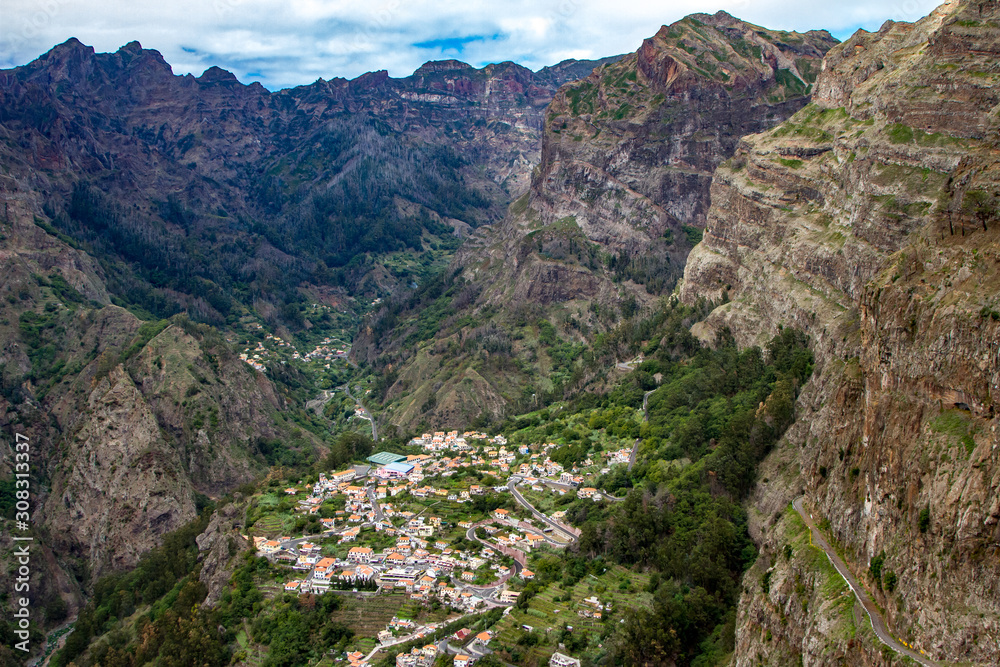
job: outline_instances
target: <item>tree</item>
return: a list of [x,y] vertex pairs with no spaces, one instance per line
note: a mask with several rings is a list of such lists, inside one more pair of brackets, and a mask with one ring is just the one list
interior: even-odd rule
[[919,514],[918,523],[918,527],[921,533],[925,533],[928,531],[930,524],[930,511],[929,506],[922,509]]
[[1000,218],[1000,196],[981,190],[973,190],[966,193],[963,202],[962,208],[974,218],[980,222],[984,231],[987,231],[988,222],[994,221]]

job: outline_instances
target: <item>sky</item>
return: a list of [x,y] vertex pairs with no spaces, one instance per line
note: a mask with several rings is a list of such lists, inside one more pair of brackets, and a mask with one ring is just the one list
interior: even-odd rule
[[630,52],[663,26],[692,13],[724,10],[737,17],[773,29],[795,30],[824,29],[844,40],[860,28],[875,30],[886,20],[916,21],[940,3],[936,0],[847,0],[816,2],[797,0],[541,0],[431,0],[157,0],[0,0],[0,69],[26,64],[72,36],[100,52],[113,51],[133,40],[161,52],[176,74],[199,74],[213,65],[231,71],[244,83],[258,81],[271,90],[312,83],[319,78],[354,78],[367,71],[386,70],[394,77],[407,76],[427,60],[458,59],[479,67],[491,62],[514,61],[534,70],[569,58],[590,59]]

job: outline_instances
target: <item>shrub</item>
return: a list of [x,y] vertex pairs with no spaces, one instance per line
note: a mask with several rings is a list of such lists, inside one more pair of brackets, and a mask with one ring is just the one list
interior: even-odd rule
[[920,512],[918,522],[918,526],[921,533],[926,533],[930,526],[930,512],[929,507],[924,507]]
[[882,574],[885,558],[884,552],[880,552],[879,554],[871,559],[869,566],[869,572],[873,579],[877,588],[882,589]]
[[893,571],[890,570],[885,573],[884,578],[884,587],[887,592],[892,593],[897,585],[897,574]]

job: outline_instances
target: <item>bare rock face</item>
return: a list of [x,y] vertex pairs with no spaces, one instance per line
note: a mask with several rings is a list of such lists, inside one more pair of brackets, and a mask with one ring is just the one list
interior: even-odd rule
[[573,214],[589,239],[616,249],[656,242],[667,229],[679,236],[682,225],[702,227],[708,206],[708,189],[715,166],[731,155],[740,137],[776,125],[806,103],[823,54],[837,42],[827,32],[789,33],[764,29],[720,12],[714,15],[696,14],[665,27],[644,42],[638,51],[562,89],[548,109],[541,165],[533,180],[531,205],[545,223]]
[[239,557],[251,550],[252,546],[240,533],[244,526],[245,505],[241,503],[241,497],[214,512],[205,531],[196,538],[201,564],[199,579],[209,589],[203,604],[209,607],[214,606],[218,601],[222,592],[228,585],[233,572],[239,561]]
[[[803,491],[868,584],[898,636],[937,659],[991,664],[1000,638],[1000,453],[997,412],[1000,383],[1000,307],[1000,167],[997,163],[1000,41],[998,2],[945,4],[917,24],[888,23],[877,33],[860,32],[827,54],[812,103],[774,130],[742,139],[734,157],[719,167],[713,181],[704,240],[689,256],[681,292],[682,299],[729,297],[695,332],[710,342],[719,328],[728,326],[742,344],[760,343],[785,325],[807,330],[817,355],[817,371],[799,400],[800,419],[760,470],[762,482],[753,498],[752,529],[766,556],[747,575],[737,634],[737,664],[752,664],[762,656],[803,654],[808,664],[831,664],[861,649],[864,663],[880,664],[878,644],[861,632],[864,624],[836,604],[821,582],[801,580],[817,568],[805,548],[790,559],[781,557],[797,530],[784,508]],[[884,555],[881,577],[866,572],[870,561]],[[770,594],[760,583],[770,567]]]
[[157,544],[159,537],[195,517],[193,490],[183,471],[182,463],[166,444],[155,415],[125,370],[119,366],[97,382],[88,399],[88,416],[79,424],[55,478],[52,493],[49,499],[50,527],[70,552],[75,544],[86,544],[97,575],[105,568],[121,569],[135,565],[140,555]]

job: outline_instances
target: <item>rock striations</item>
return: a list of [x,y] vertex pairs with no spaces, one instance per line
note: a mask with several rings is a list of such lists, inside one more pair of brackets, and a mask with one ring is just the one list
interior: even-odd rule
[[952,2],[915,24],[887,22],[877,33],[860,32],[828,53],[811,103],[773,130],[743,138],[734,156],[715,171],[704,239],[689,256],[680,297],[686,299],[729,297],[696,331],[708,342],[725,326],[744,344],[758,343],[786,325],[808,331],[817,355],[817,371],[800,398],[800,415],[785,444],[766,460],[752,504],[752,531],[764,554],[746,577],[738,627],[736,664],[803,664],[880,663],[881,650],[851,609],[851,596],[825,575],[788,505],[801,492],[871,589],[896,635],[937,660],[994,664],[1000,640],[1000,451],[997,414],[1000,377],[1000,18],[998,2]]

